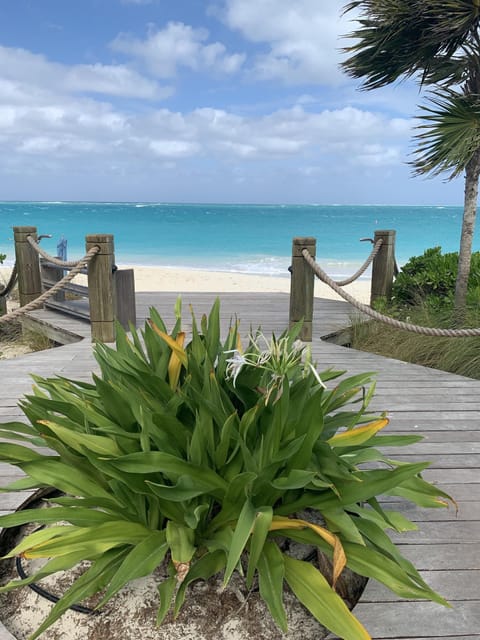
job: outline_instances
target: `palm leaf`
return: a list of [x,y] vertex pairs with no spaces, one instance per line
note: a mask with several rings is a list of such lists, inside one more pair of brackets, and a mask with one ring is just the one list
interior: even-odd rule
[[413,164],[417,174],[429,173],[436,175],[449,170],[451,179],[459,175],[464,170],[474,154],[480,147],[480,101],[477,95],[465,95],[446,89],[440,89],[430,95],[430,106],[426,105],[421,107],[420,123],[417,127],[418,132],[415,138],[418,142],[418,146],[415,152],[416,158]]

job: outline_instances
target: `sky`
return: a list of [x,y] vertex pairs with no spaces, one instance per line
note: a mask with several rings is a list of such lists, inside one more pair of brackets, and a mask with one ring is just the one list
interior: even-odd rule
[[414,119],[421,97],[414,83],[404,83],[377,91],[365,92],[339,68],[348,34],[356,27],[352,16],[342,16],[342,0],[107,0],[0,0],[0,200],[45,200],[259,203],[382,204],[463,204],[463,179],[413,177],[408,161],[412,159]]

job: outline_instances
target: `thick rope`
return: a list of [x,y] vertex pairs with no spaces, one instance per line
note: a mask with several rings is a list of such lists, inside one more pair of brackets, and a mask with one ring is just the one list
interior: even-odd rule
[[372,262],[377,255],[383,243],[383,239],[379,239],[376,243],[370,255],[362,266],[350,277],[344,280],[335,282],[337,286],[343,287],[344,286],[352,283],[360,277],[365,272]]
[[460,329],[456,330],[432,328],[424,327],[405,322],[399,321],[379,313],[367,305],[359,302],[347,293],[330,278],[316,262],[307,249],[303,249],[302,254],[305,260],[310,266],[319,279],[329,286],[345,300],[351,304],[361,312],[377,320],[395,328],[404,330],[423,335],[441,337],[476,337],[480,336],[480,328],[470,329]]
[[52,256],[42,249],[38,243],[36,243],[32,236],[26,236],[29,243],[37,252],[41,256],[53,264],[59,267],[70,268],[74,268],[79,264],[80,260],[70,261],[64,261],[56,257]]
[[5,315],[0,317],[0,323],[8,322],[17,318],[27,313],[35,310],[43,306],[43,303],[48,299],[53,296],[77,275],[80,273],[83,268],[89,264],[89,263],[100,250],[100,247],[94,245],[81,260],[77,261],[77,266],[73,268],[67,275],[33,301]]
[[17,281],[17,267],[16,262],[14,265],[8,282],[3,289],[0,290],[0,297],[5,297],[9,295],[15,286],[15,285]]

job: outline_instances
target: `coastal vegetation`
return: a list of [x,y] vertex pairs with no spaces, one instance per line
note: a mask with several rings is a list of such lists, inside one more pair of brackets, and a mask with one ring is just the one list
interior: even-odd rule
[[341,65],[348,75],[363,80],[362,88],[368,90],[380,88],[402,79],[414,77],[421,87],[429,90],[427,101],[421,108],[415,139],[417,143],[413,165],[415,174],[437,175],[447,171],[452,179],[465,172],[464,210],[454,298],[456,324],[463,322],[466,313],[468,281],[477,206],[480,163],[480,8],[477,0],[381,0],[353,0],[346,5],[345,10],[359,16],[359,27],[350,34],[355,43],[345,49],[350,57]]
[[[0,324],[0,359],[6,359],[20,355],[52,348],[54,345],[47,337],[40,333],[24,329],[19,321],[8,322]],[[19,306],[18,287],[15,287],[8,296],[8,301],[3,298],[5,312],[8,312]],[[6,256],[0,253],[0,264],[5,260]],[[4,288],[6,283],[1,283],[0,288]]]
[[34,331],[29,331],[22,328],[21,323],[17,322],[10,322],[0,326],[0,359],[7,359],[21,355],[38,351],[42,351],[53,347],[54,343],[41,333]]
[[[226,586],[235,571],[250,589],[257,589],[280,629],[287,630],[283,591],[286,584],[317,620],[341,638],[355,640],[371,637],[335,591],[345,566],[360,575],[380,581],[400,597],[427,599],[447,605],[427,584],[391,540],[386,531],[404,532],[418,528],[398,511],[380,505],[379,495],[400,497],[423,507],[448,507],[449,497],[420,476],[429,463],[398,461],[381,453],[380,449],[417,443],[421,436],[382,435],[389,419],[368,412],[375,385],[370,373],[345,376],[346,371],[318,371],[304,345],[297,340],[300,326],[267,341],[261,333],[254,333],[243,348],[236,323],[223,343],[220,338],[220,314],[218,300],[199,325],[192,313],[191,340],[187,345],[177,305],[175,327],[169,332],[158,312],[153,309],[142,333],[132,328],[131,338],[118,326],[116,349],[99,343],[94,349],[100,372],[88,383],[61,378],[35,378],[35,390],[20,403],[29,422],[0,423],[0,434],[10,442],[1,447],[0,460],[18,466],[27,476],[9,486],[9,490],[53,488],[65,495],[51,499],[52,508],[23,510],[0,518],[0,526],[9,528],[28,523],[47,525],[24,538],[5,557],[45,558],[47,563],[28,579],[15,580],[0,589],[3,593],[88,560],[85,570],[61,598],[32,638],[36,638],[74,603],[101,592],[99,608],[130,581],[151,574],[163,563],[167,577],[159,585],[158,624],[172,613],[176,618],[193,582],[220,573]],[[298,559],[289,553],[289,543],[307,544],[330,558],[331,577],[327,579],[309,558]],[[45,455],[31,445],[49,447]]]
[[[455,301],[454,292],[458,262],[458,252],[443,254],[439,246],[425,251],[421,256],[412,257],[402,268],[393,285],[391,301],[377,301],[376,308],[387,315],[404,321],[423,326],[449,329],[455,324]],[[351,344],[353,348],[474,378],[480,379],[480,337],[465,338],[429,337],[398,329],[376,321],[366,322],[352,322]],[[463,326],[473,328],[480,327],[480,252],[473,252],[466,296],[466,305]]]

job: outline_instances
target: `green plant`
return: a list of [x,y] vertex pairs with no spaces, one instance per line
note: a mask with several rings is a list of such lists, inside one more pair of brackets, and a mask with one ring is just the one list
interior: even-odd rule
[[[351,346],[355,349],[377,354],[420,365],[478,379],[480,378],[480,337],[455,338],[421,335],[389,326],[381,322],[371,321],[366,322],[361,318],[352,317],[351,334]],[[441,328],[448,328],[452,326],[453,309],[437,308],[432,305],[423,304],[410,307],[391,307],[387,309],[388,315],[422,326]],[[470,327],[480,327],[480,314],[478,310],[468,309],[465,326]]]
[[[406,304],[411,305],[421,303],[425,303],[437,308],[453,307],[453,301],[458,265],[458,253],[449,253],[442,255],[441,247],[435,247],[426,250],[423,255],[413,257],[403,266],[394,283],[392,291],[393,302],[400,305]],[[472,253],[471,269],[468,284],[468,291],[467,302],[478,304],[478,292],[480,288],[480,252]]]
[[[391,542],[384,530],[406,531],[416,527],[403,516],[379,505],[379,494],[399,496],[425,507],[445,507],[449,497],[420,477],[428,463],[405,463],[386,458],[377,447],[417,443],[419,437],[378,435],[389,420],[366,413],[375,388],[369,373],[344,378],[329,389],[326,384],[345,373],[328,370],[318,374],[302,344],[297,341],[298,327],[267,343],[261,334],[254,335],[243,352],[237,326],[232,326],[225,343],[220,342],[219,301],[198,326],[192,314],[192,339],[186,346],[179,316],[170,335],[155,309],[141,335],[133,329],[131,339],[119,328],[116,350],[98,343],[95,354],[102,373],[90,383],[36,378],[35,392],[20,404],[31,425],[16,422],[0,425],[1,437],[33,445],[47,445],[55,454],[43,455],[22,444],[7,443],[0,446],[0,459],[22,468],[27,477],[8,486],[8,490],[53,486],[67,495],[55,499],[52,509],[22,511],[0,518],[0,526],[10,527],[29,522],[55,525],[30,534],[7,555],[51,558],[36,575],[1,587],[4,592],[88,559],[90,567],[62,597],[32,638],[36,638],[73,603],[105,589],[99,607],[130,580],[149,574],[167,558],[171,576],[159,585],[159,624],[172,604],[175,615],[180,610],[190,583],[223,572],[225,585],[235,570],[244,570],[247,586],[258,576],[260,593],[281,630],[287,628],[282,596],[284,582],[321,623],[346,640],[370,637],[335,591],[335,583],[345,564],[359,574],[379,580],[404,598],[427,598],[446,605]],[[333,585],[312,565],[283,553],[280,542],[284,538],[316,545],[333,559]],[[298,516],[307,509],[322,514],[325,527]]]

